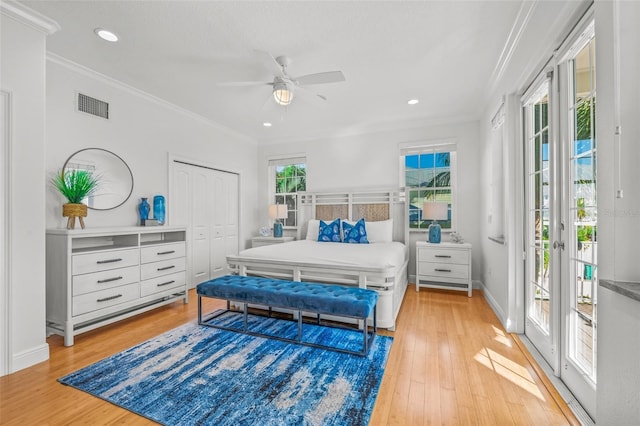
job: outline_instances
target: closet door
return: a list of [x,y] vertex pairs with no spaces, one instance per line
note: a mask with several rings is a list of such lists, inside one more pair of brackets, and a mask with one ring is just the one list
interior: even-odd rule
[[171,224],[186,226],[188,234],[187,257],[188,287],[192,288],[204,281],[226,274],[228,270],[226,259],[227,254],[237,254],[239,247],[239,176],[236,174],[174,161],[172,175],[172,187],[170,197]]
[[218,171],[212,171],[212,176],[213,200],[215,200],[212,207],[213,214],[212,218],[212,232],[210,256],[210,276],[213,278],[227,274],[228,270],[226,259],[227,254],[238,254],[238,175],[236,174]]

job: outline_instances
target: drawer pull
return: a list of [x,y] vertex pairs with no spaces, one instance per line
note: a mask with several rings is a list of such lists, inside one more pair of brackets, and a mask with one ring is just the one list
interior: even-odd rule
[[117,294],[119,295],[110,296],[105,298],[99,299],[97,299],[97,302],[103,302],[113,300],[123,296],[122,294]]
[[450,258],[453,256],[449,255],[435,255],[436,258]]
[[171,265],[173,266],[161,267],[163,268],[157,268],[157,271],[162,271],[170,269],[175,268],[175,265]]
[[117,258],[115,259],[101,260],[97,261],[97,264],[104,264],[118,262],[123,260],[121,258]]
[[171,251],[158,252],[157,255],[162,255],[171,254],[175,253],[175,250],[169,250]]
[[172,281],[169,281],[162,283],[157,284],[157,287],[165,286],[170,284],[175,283],[175,280],[170,280]]
[[451,269],[447,269],[435,268],[435,271],[438,272],[452,272],[452,270]]
[[117,276],[119,277],[116,277],[100,280],[97,281],[98,284],[102,283],[106,283],[123,279],[123,277],[121,276]]

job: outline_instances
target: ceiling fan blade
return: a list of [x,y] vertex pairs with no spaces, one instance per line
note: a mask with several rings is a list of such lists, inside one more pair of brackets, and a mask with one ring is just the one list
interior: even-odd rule
[[256,81],[240,81],[236,82],[223,82],[215,84],[218,86],[225,87],[232,87],[251,86],[270,85],[274,84],[272,82]]
[[340,82],[345,81],[344,74],[340,71],[328,71],[330,72],[325,72],[310,74],[291,79],[299,85],[307,85],[320,84]]
[[279,76],[284,77],[285,77],[282,67],[276,60],[273,55],[272,56],[269,52],[257,49],[254,49],[255,52],[263,56],[268,63],[273,73]]
[[307,95],[313,96],[313,99],[317,101],[319,99],[323,101],[328,101],[327,97],[324,96],[316,93],[311,90],[304,87],[299,87],[297,88],[302,94],[303,92],[306,96]]

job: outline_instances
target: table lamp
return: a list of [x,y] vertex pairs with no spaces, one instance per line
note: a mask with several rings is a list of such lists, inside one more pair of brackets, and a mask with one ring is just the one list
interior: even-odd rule
[[283,236],[283,226],[279,219],[284,219],[288,217],[288,210],[287,205],[281,204],[270,204],[269,207],[269,215],[270,219],[274,220],[273,231],[273,237],[279,238]]
[[432,220],[432,222],[429,226],[428,231],[428,243],[441,243],[441,225],[436,221],[448,219],[448,202],[424,202],[422,216],[423,220]]

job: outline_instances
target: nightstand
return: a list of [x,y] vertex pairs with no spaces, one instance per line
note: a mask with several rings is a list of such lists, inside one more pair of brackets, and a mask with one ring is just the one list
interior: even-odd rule
[[428,287],[454,290],[467,291],[470,298],[472,295],[472,270],[471,253],[472,245],[468,243],[441,243],[435,244],[419,241],[416,244],[416,292],[421,287]]
[[279,244],[292,241],[296,238],[292,237],[279,237],[277,238],[272,236],[268,236],[264,237],[260,236],[258,237],[254,237],[251,239],[252,243],[252,248],[269,245],[275,244]]

